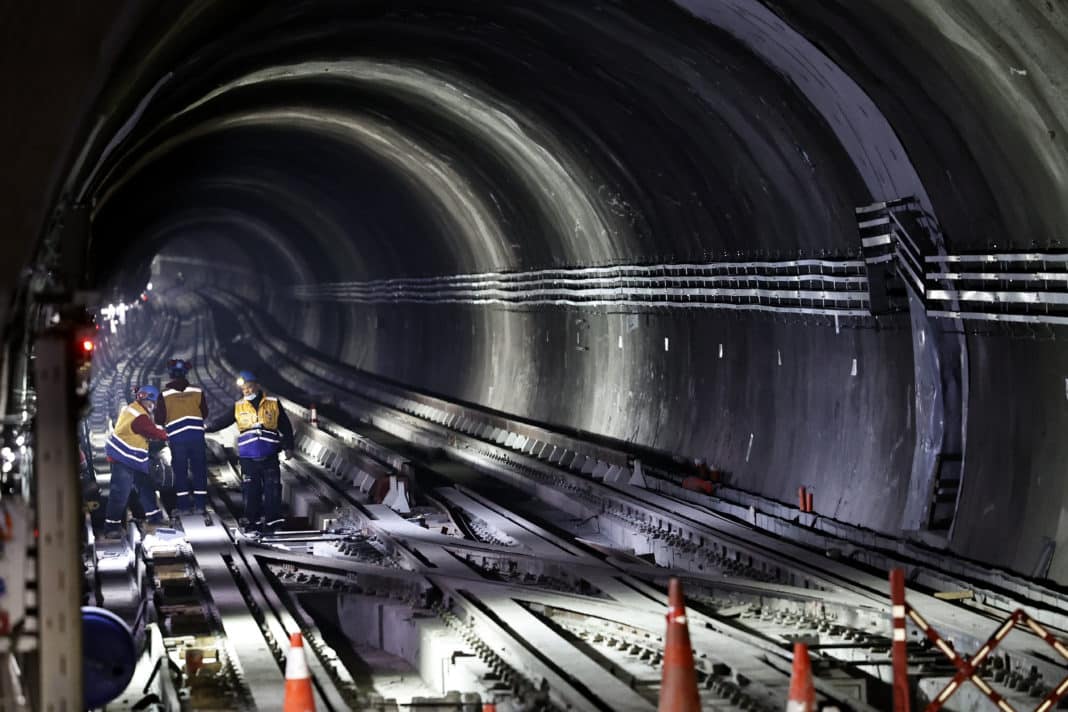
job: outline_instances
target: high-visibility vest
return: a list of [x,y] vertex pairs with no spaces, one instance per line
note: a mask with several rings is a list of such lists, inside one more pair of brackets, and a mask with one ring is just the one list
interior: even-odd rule
[[281,434],[278,429],[280,406],[277,399],[263,395],[257,410],[248,400],[243,399],[235,402],[235,421],[239,430],[238,443],[238,457],[256,459],[277,455],[281,448]]
[[148,439],[134,431],[132,427],[133,421],[141,415],[149,415],[147,410],[139,403],[135,402],[124,407],[120,413],[112,431],[107,438],[105,449],[107,456],[136,470],[147,473],[149,469],[149,462]]
[[202,437],[204,432],[204,423],[201,413],[201,406],[203,395],[200,388],[189,386],[183,391],[171,389],[163,391],[162,396],[165,402],[166,418],[165,428],[170,438],[180,435],[180,439],[198,434]]

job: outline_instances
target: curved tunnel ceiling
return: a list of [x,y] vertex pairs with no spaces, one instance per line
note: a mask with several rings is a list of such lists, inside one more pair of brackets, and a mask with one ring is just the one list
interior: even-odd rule
[[[578,281],[588,268],[861,259],[855,207],[910,195],[939,228],[930,236],[937,251],[1062,247],[1066,186],[1065,15],[1053,2],[904,3],[722,0],[575,3],[562,0],[516,3],[413,0],[401,3],[285,3],[169,37],[184,50],[163,77],[141,77],[121,139],[92,174],[94,282],[142,280],[147,259],[161,250],[214,263],[198,268],[265,310],[285,332],[340,362],[420,388],[511,414],[718,464],[739,487],[787,500],[800,483],[813,487],[834,517],[885,531],[922,530],[925,489],[943,458],[964,457],[964,485],[949,545],[977,558],[1029,571],[1045,537],[1059,542],[1061,490],[1032,493],[1032,482],[1052,479],[1064,445],[1035,435],[1034,421],[1063,422],[1064,349],[1024,344],[1010,331],[971,330],[959,321],[931,321],[917,309],[879,317],[815,310],[689,308],[684,302],[653,309],[606,304],[511,304],[466,297],[418,301],[366,296],[400,288],[424,290],[431,279],[480,274],[537,286],[543,270],[566,269]],[[1025,352],[1030,374],[1013,387],[1040,406],[1005,428],[997,405],[1010,395],[990,374],[1013,371]],[[1007,516],[1041,510],[1014,538],[981,522],[1010,469],[1014,496],[994,510]],[[1029,466],[1006,465],[1005,452],[1029,451]],[[245,270],[240,285],[223,268]]]

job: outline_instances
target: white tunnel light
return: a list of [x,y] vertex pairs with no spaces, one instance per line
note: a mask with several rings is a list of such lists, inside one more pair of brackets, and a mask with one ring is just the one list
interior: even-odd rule
[[153,289],[153,285],[152,282],[148,282],[146,285],[146,291],[150,291]]

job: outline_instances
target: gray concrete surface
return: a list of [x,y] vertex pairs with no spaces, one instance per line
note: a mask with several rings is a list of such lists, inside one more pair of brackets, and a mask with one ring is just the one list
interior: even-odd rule
[[[278,3],[265,8],[206,2],[142,38],[140,71],[116,75],[104,94],[129,117],[150,88],[172,72],[88,188],[95,201],[92,280],[137,292],[148,278],[147,260],[161,248],[252,271],[257,279],[195,266],[188,270],[262,302],[281,328],[332,359],[434,392],[545,422],[717,463],[741,486],[788,501],[804,483],[843,520],[891,532],[912,527],[925,446],[964,449],[964,488],[951,546],[970,556],[1030,573],[1045,537],[1063,543],[1062,478],[1065,362],[1060,330],[990,329],[949,322],[930,332],[943,349],[941,361],[918,370],[916,330],[905,315],[840,323],[797,316],[624,314],[556,308],[527,311],[452,306],[364,307],[295,301],[290,287],[299,284],[584,265],[857,255],[859,246],[852,209],[899,191],[917,194],[943,228],[933,242],[953,252],[1064,248],[1067,168],[1066,11],[1063,1],[702,2],[510,3],[411,0],[385,5]],[[1058,550],[1050,574],[1062,582],[1068,571]]]

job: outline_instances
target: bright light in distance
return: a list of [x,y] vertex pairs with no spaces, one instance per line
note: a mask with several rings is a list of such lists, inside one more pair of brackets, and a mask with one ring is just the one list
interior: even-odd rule
[[146,290],[150,292],[153,288],[153,286],[152,282],[148,282],[146,286]]
[[4,473],[10,473],[13,468],[13,464],[10,462],[4,462],[0,469]]
[[25,444],[25,435],[21,434],[16,437],[15,443],[16,441],[16,445],[21,446]]
[[82,342],[82,347],[83,351],[87,352],[92,352],[94,348],[94,344],[92,340],[88,339],[84,339]]

